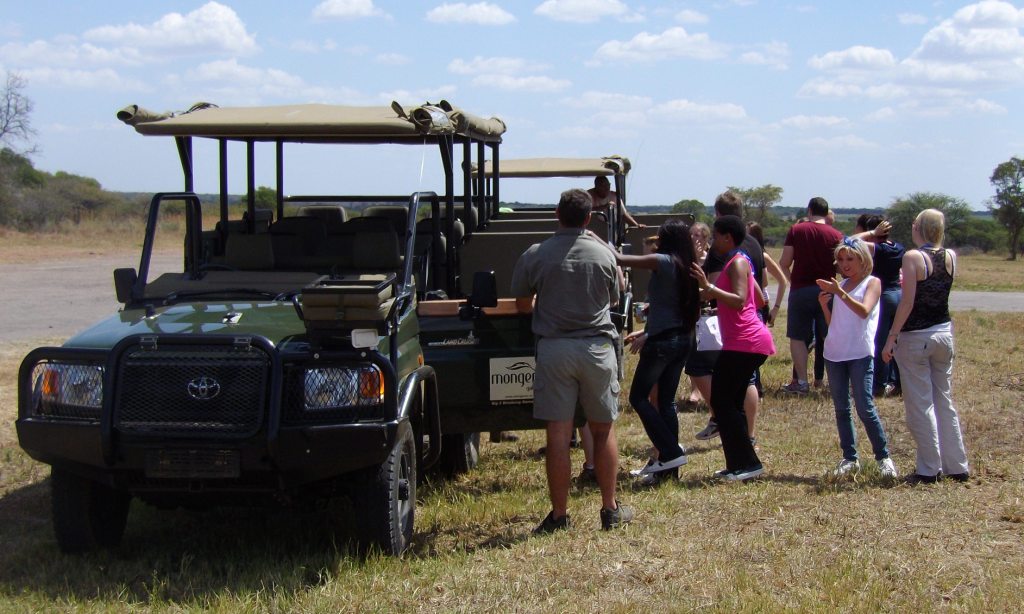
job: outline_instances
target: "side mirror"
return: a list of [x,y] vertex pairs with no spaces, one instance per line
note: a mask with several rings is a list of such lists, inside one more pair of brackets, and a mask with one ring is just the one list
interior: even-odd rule
[[115,292],[117,301],[123,304],[127,304],[131,302],[133,298],[132,293],[134,287],[138,279],[137,273],[134,268],[118,268],[113,271]]

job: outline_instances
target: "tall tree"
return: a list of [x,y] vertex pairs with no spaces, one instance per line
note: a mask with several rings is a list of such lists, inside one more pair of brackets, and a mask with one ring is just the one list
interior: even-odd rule
[[894,200],[890,205],[886,213],[893,226],[891,235],[892,239],[901,243],[908,247],[912,247],[911,228],[913,221],[922,210],[933,208],[943,212],[945,219],[945,243],[951,246],[964,245],[970,219],[972,215],[970,207],[964,200],[940,193],[916,192]]
[[[783,188],[770,184],[766,184],[761,186],[746,189],[730,186],[728,189],[739,194],[743,199],[745,207],[748,211],[752,209],[757,210],[756,221],[760,222],[764,222],[768,214],[771,207],[777,204],[782,200]],[[751,218],[749,212],[746,217]]]
[[[35,132],[31,126],[31,114],[33,107],[33,102],[23,93],[28,81],[16,73],[7,72],[3,88],[0,92],[0,142],[14,150],[14,143],[23,143],[30,144]],[[34,148],[30,145],[20,152],[29,154]]]
[[706,213],[707,209],[704,203],[695,199],[684,199],[674,204],[671,209],[671,213],[692,214],[695,220],[700,221],[707,217]]
[[1012,157],[1009,161],[999,164],[991,175],[990,182],[996,187],[996,195],[988,206],[997,221],[1005,227],[1008,233],[1009,260],[1016,260],[1020,245],[1021,234],[1024,229],[1024,159]]

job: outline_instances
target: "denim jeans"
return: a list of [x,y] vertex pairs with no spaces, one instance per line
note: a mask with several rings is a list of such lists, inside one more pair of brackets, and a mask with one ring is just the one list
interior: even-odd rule
[[864,358],[837,362],[826,360],[830,390],[835,409],[836,423],[844,459],[852,461],[858,460],[856,445],[856,436],[851,411],[851,394],[859,417],[871,443],[876,461],[889,457],[888,443],[872,397],[873,366],[874,356],[865,356]]
[[894,354],[900,362],[903,394],[908,429],[916,442],[916,473],[925,476],[934,476],[941,472],[948,475],[968,473],[968,461],[957,411],[954,406],[951,391],[954,344],[952,332],[922,331],[900,332]]
[[876,394],[882,392],[888,383],[900,387],[899,371],[896,361],[892,359],[888,364],[882,360],[881,354],[887,340],[902,293],[901,288],[897,287],[883,290],[880,300],[880,311],[875,340],[874,375],[874,390]]
[[[682,371],[690,351],[692,334],[681,329],[673,329],[648,338],[641,350],[629,395],[629,402],[636,411],[651,441],[658,451],[660,460],[664,462],[680,456],[676,392]],[[658,387],[658,407],[653,406],[648,397],[655,383]]]

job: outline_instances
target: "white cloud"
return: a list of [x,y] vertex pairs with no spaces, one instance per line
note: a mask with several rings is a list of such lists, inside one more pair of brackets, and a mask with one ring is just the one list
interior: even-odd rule
[[409,63],[410,59],[409,57],[399,53],[382,53],[375,56],[374,60],[378,63],[388,65],[404,65]]
[[709,17],[705,14],[698,11],[688,9],[684,9],[675,14],[675,19],[676,21],[683,24],[703,24],[708,23]]
[[773,42],[762,45],[757,49],[743,53],[739,57],[739,62],[747,64],[768,66],[777,70],[785,70],[789,67],[787,63],[790,53],[787,43],[774,41]]
[[869,149],[877,147],[877,144],[855,135],[843,135],[829,138],[817,137],[798,141],[798,143],[812,149],[821,150],[839,150],[862,149]]
[[318,42],[300,39],[292,42],[289,46],[290,49],[301,53],[308,53],[313,54],[325,51],[332,51],[338,47],[333,39],[326,39],[322,42]]
[[847,125],[850,122],[846,118],[834,116],[816,116],[796,115],[784,119],[779,122],[782,126],[804,130],[809,129],[834,127]]
[[683,27],[672,27],[660,34],[651,34],[647,32],[641,32],[626,42],[614,40],[602,44],[594,55],[599,60],[636,62],[641,61],[654,61],[681,57],[705,60],[721,58],[725,55],[724,45],[712,42],[707,34],[689,34]]
[[313,17],[317,19],[355,19],[380,16],[387,17],[386,13],[375,6],[373,0],[325,0],[316,6],[313,11]]
[[585,108],[602,109],[614,112],[623,109],[645,109],[651,106],[652,101],[649,97],[594,91],[587,91],[561,100],[566,106],[577,108]]
[[138,50],[129,48],[110,49],[87,43],[82,44],[72,39],[53,42],[38,40],[27,43],[12,42],[0,46],[0,56],[13,65],[36,66],[49,66],[75,68],[102,66],[128,66],[144,64],[145,58]]
[[920,45],[904,63],[907,71],[914,78],[930,82],[958,83],[963,85],[985,83],[996,86],[1010,82],[1018,83],[1024,81],[1024,36],[1020,33],[1024,22],[1024,11],[1009,3],[996,0],[985,0],[964,7],[925,34]]
[[485,74],[474,78],[472,82],[474,86],[489,87],[511,91],[552,92],[563,90],[571,86],[571,81],[543,76],[521,76],[494,74]]
[[811,67],[821,70],[851,69],[878,70],[890,68],[896,65],[896,59],[889,50],[863,46],[856,46],[840,51],[832,51],[820,56],[814,56],[807,62]]
[[879,122],[892,120],[897,116],[897,112],[891,107],[887,106],[876,110],[865,116],[865,120],[872,122]]
[[903,25],[922,25],[928,23],[928,18],[923,15],[911,13],[900,13],[897,17],[898,22]]
[[715,121],[734,122],[746,119],[747,115],[745,110],[742,106],[732,103],[719,103],[705,104],[697,103],[684,99],[675,99],[655,106],[650,110],[650,114],[656,115],[665,120],[689,122],[702,121]]
[[477,56],[469,61],[458,58],[451,61],[447,67],[450,73],[470,75],[484,73],[491,73],[511,75],[521,74],[525,72],[536,72],[546,70],[547,66],[543,64],[529,62],[521,58],[503,57],[487,57]]
[[124,77],[111,68],[92,70],[45,67],[37,67],[17,71],[34,85],[42,85],[81,89],[100,89],[110,91],[148,91],[152,89],[142,81]]
[[221,105],[246,105],[285,101],[322,102],[344,104],[366,104],[366,97],[351,88],[318,86],[307,83],[300,77],[279,69],[248,66],[240,63],[234,58],[203,63],[181,75],[169,75],[165,80],[165,87],[186,89],[190,94],[190,99],[208,100]]
[[86,40],[107,44],[126,49],[136,49],[155,60],[169,55],[173,56],[205,54],[245,55],[259,50],[255,40],[232,8],[215,2],[210,2],[184,15],[170,12],[148,26],[133,23],[103,26],[87,30],[83,36]]
[[450,85],[445,85],[434,88],[429,88],[414,90],[407,90],[401,89],[381,92],[377,96],[378,100],[386,104],[392,101],[397,101],[401,104],[410,106],[421,104],[426,101],[437,101],[451,96],[456,93],[457,87]]
[[459,3],[449,4],[445,3],[429,11],[426,16],[429,21],[436,23],[451,23],[485,25],[505,25],[517,21],[514,16],[497,5],[487,2],[480,2],[473,4]]
[[534,10],[535,14],[555,20],[579,23],[593,23],[605,17],[629,17],[629,8],[619,0],[545,0]]

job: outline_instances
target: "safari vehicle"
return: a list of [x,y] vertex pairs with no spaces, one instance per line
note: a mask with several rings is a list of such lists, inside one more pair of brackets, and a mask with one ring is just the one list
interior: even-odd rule
[[[272,503],[304,507],[343,494],[352,499],[359,542],[396,555],[405,549],[413,533],[418,472],[438,463],[458,472],[474,464],[473,419],[448,414],[446,405],[478,413],[487,408],[455,380],[443,384],[448,400],[439,395],[440,377],[430,364],[431,352],[485,337],[491,344],[524,344],[520,349],[501,349],[501,356],[533,354],[528,317],[512,314],[511,333],[467,332],[466,324],[496,303],[483,275],[478,306],[460,299],[459,244],[477,228],[477,209],[487,209],[482,189],[464,172],[461,197],[456,196],[457,153],[467,169],[474,155],[481,164],[488,149],[495,160],[505,126],[500,120],[475,117],[444,102],[415,108],[309,105],[225,109],[203,103],[181,114],[154,114],[132,105],[117,115],[141,135],[174,137],[184,175],[184,191],[155,194],[150,204],[139,268],[114,270],[114,285],[122,310],[56,347],[38,348],[25,357],[19,373],[19,443],[33,458],[51,465],[53,520],[58,546],[69,553],[119,544],[133,497],[160,507]],[[284,151],[342,145],[404,144],[437,148],[444,171],[444,190],[400,196],[284,196]],[[194,192],[193,139],[212,139],[219,157],[220,201],[204,206]],[[184,213],[181,268],[157,275],[152,269],[160,222],[174,206]],[[277,198],[275,211],[256,208],[256,145],[275,149]],[[233,220],[228,198],[228,145],[245,147],[247,194],[244,213]],[[432,303],[434,312],[419,318],[417,308]],[[356,203],[372,203],[356,218]]]

